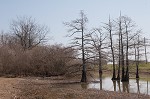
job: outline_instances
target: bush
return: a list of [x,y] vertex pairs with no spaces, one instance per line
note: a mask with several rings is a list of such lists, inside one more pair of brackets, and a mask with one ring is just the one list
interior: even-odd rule
[[63,75],[67,73],[68,72],[68,68],[71,63],[71,61],[73,61],[75,60],[71,57],[74,57],[74,53],[73,49],[65,47],[60,46],[62,45],[44,46],[38,46],[30,50],[24,50],[19,47],[15,47],[11,48],[9,46],[5,45],[2,45],[0,49],[0,71],[2,74],[0,75],[7,75],[9,74],[19,76],[50,76]]

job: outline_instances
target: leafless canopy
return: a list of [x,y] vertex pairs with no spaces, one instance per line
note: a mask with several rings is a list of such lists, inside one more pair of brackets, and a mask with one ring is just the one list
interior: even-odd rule
[[11,25],[11,30],[14,35],[15,35],[18,40],[18,42],[23,48],[24,49],[30,49],[36,46],[44,41],[45,41],[45,37],[48,32],[48,28],[46,26],[42,26],[37,23],[36,22],[35,20],[30,17],[20,17],[16,20],[13,20],[12,24]]

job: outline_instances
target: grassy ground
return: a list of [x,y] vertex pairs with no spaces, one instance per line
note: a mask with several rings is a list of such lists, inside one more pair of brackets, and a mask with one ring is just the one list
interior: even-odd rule
[[[1,83],[0,92],[0,99],[150,99],[150,96],[144,95],[133,94],[125,93],[112,92],[99,90],[87,89],[83,89],[76,87],[70,87],[72,83],[80,83],[75,80],[69,80],[62,77],[51,77],[49,78],[29,77],[27,78],[0,78],[0,85]],[[68,87],[62,87],[61,84],[66,84],[66,86]],[[70,86],[67,85],[68,83]]]
[[[145,73],[146,76],[146,74],[150,74],[150,63],[145,64],[147,63],[140,63],[139,66],[139,74],[142,74],[143,77]],[[129,67],[129,71],[131,74],[135,74],[136,72],[136,65],[134,64],[130,64]],[[108,71],[112,72],[113,67],[112,66],[111,64],[107,65],[104,65],[103,68],[104,71]],[[118,68],[116,65],[116,70]],[[95,68],[98,69],[98,68],[99,67]]]

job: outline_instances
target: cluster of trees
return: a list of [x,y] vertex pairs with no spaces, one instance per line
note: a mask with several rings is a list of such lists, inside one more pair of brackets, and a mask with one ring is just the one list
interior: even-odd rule
[[44,43],[48,40],[45,39],[47,33],[49,32],[47,27],[39,24],[32,18],[30,17],[22,17],[15,20],[11,23],[11,25],[10,32],[8,33],[1,32],[0,37],[0,75],[5,75],[24,76],[46,76],[59,75],[63,75],[67,73],[73,72],[74,69],[72,69],[73,65],[80,63],[74,58],[75,56],[75,52],[72,48],[68,47],[65,47],[60,44],[52,45],[47,45]]
[[108,19],[108,22],[102,24],[100,27],[89,30],[87,28],[88,19],[82,10],[80,13],[80,18],[75,19],[70,22],[65,22],[64,25],[68,27],[68,32],[71,32],[71,34],[67,36],[72,37],[71,46],[67,47],[60,45],[45,45],[46,39],[46,35],[49,31],[47,27],[39,24],[33,19],[30,17],[22,17],[12,21],[10,31],[11,32],[7,33],[1,32],[0,37],[0,71],[1,75],[11,74],[16,75],[26,75],[46,76],[59,75],[70,74],[78,72],[82,70],[81,82],[87,82],[87,70],[89,66],[93,65],[99,67],[99,73],[102,77],[102,71],[103,63],[112,62],[113,70],[112,80],[116,80],[129,81],[129,70],[130,62],[128,61],[133,61],[136,66],[136,78],[139,78],[138,68],[140,59],[144,54],[145,58],[145,62],[147,63],[147,50],[148,42],[146,38],[143,39],[141,30],[138,30],[136,25],[132,19],[127,16],[123,16],[120,14],[119,18],[115,19]]
[[137,28],[136,24],[132,20],[131,18],[127,16],[123,16],[120,14],[119,18],[115,19],[110,19],[110,17],[109,16],[108,22],[104,23],[98,28],[94,28],[90,30],[87,29],[86,26],[88,19],[82,10],[80,13],[80,18],[74,20],[70,22],[66,22],[64,23],[68,28],[68,32],[69,32],[73,33],[70,35],[68,35],[73,37],[72,47],[80,52],[78,58],[82,58],[82,67],[83,67],[82,71],[82,75],[81,82],[86,82],[86,72],[87,64],[92,63],[90,64],[95,64],[99,66],[99,72],[101,76],[102,74],[102,61],[107,60],[107,62],[112,62],[113,69],[113,73],[112,80],[116,80],[129,81],[129,61],[131,61],[131,60],[135,63],[137,68],[136,73],[136,78],[139,78],[138,68],[141,57],[145,54],[145,59],[147,64],[147,50],[146,50],[148,45],[146,39],[141,36],[142,35],[142,31],[138,29]]

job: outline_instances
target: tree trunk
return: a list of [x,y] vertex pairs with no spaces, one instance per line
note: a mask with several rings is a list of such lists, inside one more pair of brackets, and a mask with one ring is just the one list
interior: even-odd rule
[[139,78],[139,48],[137,47],[138,58],[136,62],[136,78]]
[[124,65],[124,51],[123,38],[123,34],[121,32],[121,59],[122,71],[122,80],[120,81],[125,81],[125,77],[124,72],[125,74]]
[[[139,48],[137,46],[137,50],[136,52],[136,47],[134,42],[135,55],[135,59],[136,69],[136,76],[137,80],[139,77],[139,71],[138,73],[139,69],[138,71],[139,59]],[[138,42],[139,43],[139,39]],[[139,46],[139,44],[137,45]],[[138,54],[137,53],[138,51]],[[138,56],[138,59],[137,57]]]
[[102,67],[101,58],[102,60],[101,55],[101,46],[99,46],[99,73],[102,74]]
[[[82,75],[81,82],[86,82],[87,81],[86,74],[86,69],[85,58],[84,45],[84,34],[83,25],[82,27],[82,63],[83,61],[82,65],[83,67],[82,71]],[[83,18],[82,19],[83,21]]]
[[136,78],[138,79],[139,78],[139,74],[138,63],[136,63]]
[[128,40],[129,42],[128,38],[128,34],[127,27],[126,28],[126,34],[127,38],[126,45],[126,76],[125,74],[126,81],[129,81],[129,66],[128,53],[129,46],[128,42],[129,44]]
[[115,59],[113,46],[112,33],[112,28],[111,23],[109,18],[109,30],[110,40],[111,46],[110,44],[111,48],[112,55],[113,63],[113,73],[112,80],[116,80],[116,74],[115,69],[116,71],[115,66]]
[[99,59],[99,73],[102,74],[102,70],[101,59]]
[[118,68],[118,73],[117,80],[120,80],[120,64],[121,60],[120,55],[120,32],[119,34],[119,57],[118,61],[119,59]]

